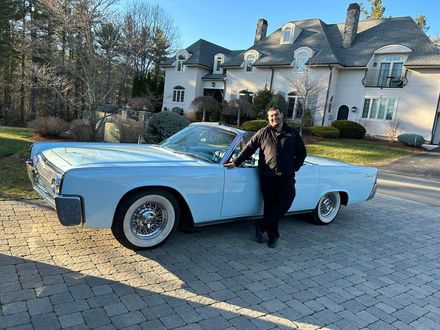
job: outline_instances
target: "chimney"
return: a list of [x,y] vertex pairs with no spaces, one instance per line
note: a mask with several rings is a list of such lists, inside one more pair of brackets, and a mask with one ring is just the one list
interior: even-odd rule
[[257,23],[257,27],[255,37],[254,44],[255,44],[261,40],[266,37],[268,22],[264,19],[259,19]]
[[357,34],[358,25],[359,21],[360,13],[360,7],[358,3],[351,3],[347,10],[347,14],[345,23],[344,32],[342,39],[342,47],[347,48],[351,47],[352,43],[355,38]]

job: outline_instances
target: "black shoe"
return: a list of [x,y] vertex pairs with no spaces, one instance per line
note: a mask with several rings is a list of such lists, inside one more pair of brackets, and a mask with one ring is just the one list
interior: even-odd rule
[[271,248],[275,248],[277,244],[278,238],[274,238],[276,239],[269,239],[268,243],[268,247]]
[[261,244],[262,242],[263,244],[263,235],[261,231],[257,229],[256,232],[256,241]]

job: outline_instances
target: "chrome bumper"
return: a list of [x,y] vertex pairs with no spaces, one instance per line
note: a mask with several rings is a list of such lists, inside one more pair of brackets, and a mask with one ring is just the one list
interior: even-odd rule
[[58,218],[61,224],[65,226],[81,225],[84,219],[83,214],[82,201],[79,196],[73,196],[59,195],[52,191],[47,185],[46,178],[39,173],[32,162],[27,160],[26,164],[29,177],[32,183],[33,189],[40,195],[56,210]]
[[375,195],[377,190],[377,183],[375,182],[372,190],[368,198],[366,199],[368,200],[372,199]]

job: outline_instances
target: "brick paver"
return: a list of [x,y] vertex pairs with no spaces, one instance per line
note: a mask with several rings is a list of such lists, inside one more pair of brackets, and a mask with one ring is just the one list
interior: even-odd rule
[[328,226],[314,226],[302,217],[286,217],[280,224],[281,237],[276,250],[252,241],[253,225],[247,222],[207,227],[190,234],[177,232],[162,247],[136,253],[119,245],[108,229],[100,230],[60,226],[54,211],[42,201],[0,201],[0,329],[56,329],[60,328],[95,329],[250,329],[298,328],[303,329],[355,329],[359,328],[384,329],[440,328],[440,248],[440,219],[440,207],[413,202],[379,194],[371,201],[342,209],[336,221]]

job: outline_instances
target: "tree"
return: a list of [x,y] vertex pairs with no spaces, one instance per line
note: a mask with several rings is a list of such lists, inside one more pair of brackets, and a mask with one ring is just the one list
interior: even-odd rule
[[326,80],[321,76],[315,76],[314,78],[307,68],[303,73],[290,83],[293,90],[295,90],[297,97],[302,100],[303,106],[300,119],[300,133],[302,136],[303,127],[313,125],[315,116],[318,112],[325,111],[325,100],[323,103],[321,95],[327,90],[328,86],[325,84]]
[[255,112],[251,104],[246,97],[240,97],[240,98],[233,100],[225,105],[222,111],[223,116],[232,118],[236,117],[236,124],[238,128],[241,124],[241,119],[247,120],[255,118]]
[[209,96],[201,96],[196,98],[191,102],[190,107],[196,114],[196,116],[200,116],[201,113],[201,121],[205,121],[209,120],[214,121],[218,118],[221,110],[220,104],[213,97]]
[[429,29],[430,28],[427,24],[427,20],[425,15],[419,14],[414,19],[418,26],[426,33]]
[[287,103],[284,96],[283,96],[279,94],[275,94],[272,99],[268,105],[268,107],[275,107],[279,108],[281,113],[285,116],[287,115]]
[[361,9],[361,13],[364,15],[366,20],[371,20],[382,19],[384,16],[385,8],[382,4],[382,0],[367,0],[370,4],[370,11],[367,10],[362,2],[359,3]]
[[266,119],[266,111],[268,106],[274,95],[274,93],[265,86],[263,89],[259,89],[255,95],[253,102],[253,106],[256,113],[258,119],[259,118]]

